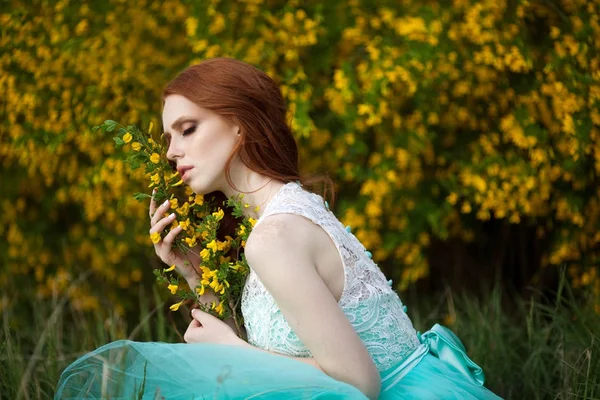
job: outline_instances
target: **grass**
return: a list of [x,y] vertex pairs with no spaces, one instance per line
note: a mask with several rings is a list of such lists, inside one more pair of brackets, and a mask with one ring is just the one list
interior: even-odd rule
[[[416,314],[409,313],[417,329],[426,330],[436,322],[445,323],[460,337],[470,358],[482,367],[486,376],[486,386],[496,393],[508,399],[600,399],[600,317],[589,302],[585,301],[571,290],[563,275],[557,290],[550,296],[540,296],[538,292],[530,299],[504,299],[501,289],[496,287],[482,300],[467,295],[457,296],[449,292],[443,297],[443,303],[436,305],[430,301],[420,302]],[[535,296],[541,300],[532,300]]]
[[[416,328],[423,332],[438,322],[451,328],[462,340],[470,357],[483,368],[486,375],[486,386],[503,397],[509,399],[600,399],[600,316],[567,286],[564,278],[554,295],[535,301],[528,299],[504,299],[500,288],[495,288],[483,300],[467,295],[458,296],[449,291],[440,297],[407,301],[410,307],[409,314]],[[108,342],[125,338],[141,341],[181,342],[183,317],[176,323],[153,285],[152,303],[140,288],[138,316],[134,325],[129,325],[125,319],[110,312],[101,318],[97,313],[85,314],[71,308],[67,301],[57,298],[52,301],[31,300],[30,304],[18,304],[18,308],[6,308],[2,315],[2,328],[0,332],[0,399],[52,399],[60,374],[64,368],[78,357]],[[23,319],[29,323],[18,325]],[[181,309],[182,316],[188,311]],[[15,318],[25,315],[29,318]]]

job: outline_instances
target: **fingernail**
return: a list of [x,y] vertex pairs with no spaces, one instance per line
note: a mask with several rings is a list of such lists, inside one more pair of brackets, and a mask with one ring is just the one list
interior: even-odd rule
[[168,203],[169,205],[169,200],[168,199],[161,205],[166,206]]

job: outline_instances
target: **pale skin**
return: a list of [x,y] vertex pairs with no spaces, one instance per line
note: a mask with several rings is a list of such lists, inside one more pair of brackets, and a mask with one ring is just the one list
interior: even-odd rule
[[[339,253],[326,232],[306,218],[292,214],[275,214],[267,217],[252,231],[246,243],[245,252],[249,264],[273,297],[288,323],[313,356],[309,358],[278,355],[295,359],[313,366],[338,380],[352,384],[370,398],[375,399],[379,396],[381,381],[378,371],[363,343],[338,304],[344,285],[343,268]],[[237,141],[241,139],[240,127],[178,95],[167,96],[163,112],[163,127],[171,139],[167,157],[180,165],[194,165],[194,173],[185,175],[184,181],[197,193],[207,193],[218,189],[229,197],[238,193],[225,180],[224,163]],[[199,310],[193,310],[192,320],[183,338],[188,343],[206,342],[251,347],[262,351],[239,338],[229,324]],[[232,178],[236,186],[246,191],[257,190],[243,197],[252,206],[247,209],[248,215],[258,219],[262,214],[264,206],[253,214],[254,205],[267,204],[283,183],[257,173],[236,160],[232,165]],[[189,266],[185,266],[186,256],[171,250],[173,241],[180,230],[176,228],[154,247],[157,254],[167,265],[176,265],[176,270],[194,288],[197,283],[198,257],[188,257]],[[168,203],[158,206],[152,201],[150,206],[151,224],[150,233],[163,231],[172,221],[165,214],[169,208]],[[173,122],[185,116],[193,116],[199,123],[187,122],[180,126],[173,126]],[[199,300],[205,303],[217,298],[207,291]]]

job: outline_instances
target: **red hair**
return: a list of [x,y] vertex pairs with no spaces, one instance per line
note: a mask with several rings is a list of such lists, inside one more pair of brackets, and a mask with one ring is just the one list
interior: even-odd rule
[[[272,78],[262,71],[245,62],[229,58],[210,58],[187,68],[174,78],[165,88],[162,95],[163,105],[167,96],[177,94],[185,97],[199,106],[215,113],[240,127],[241,139],[226,162],[225,171],[227,182],[237,190],[230,177],[230,165],[237,154],[245,165],[252,170],[268,177],[285,182],[298,181],[303,185],[313,186],[317,183],[323,183],[323,198],[329,190],[331,206],[335,200],[334,183],[328,175],[303,178],[299,173],[297,144],[287,120],[287,107],[279,87]],[[233,236],[231,228],[235,229],[235,221],[229,210],[225,210],[226,215],[221,225],[229,235]],[[225,195],[220,192],[214,192],[207,195],[218,201],[225,200]]]

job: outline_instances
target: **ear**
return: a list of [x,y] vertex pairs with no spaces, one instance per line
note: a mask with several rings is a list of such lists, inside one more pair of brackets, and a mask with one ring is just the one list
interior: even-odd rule
[[233,131],[236,136],[237,137],[241,136],[241,125],[238,120],[235,116],[232,116],[228,121]]

